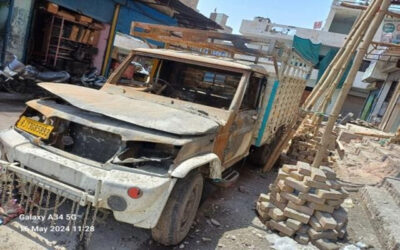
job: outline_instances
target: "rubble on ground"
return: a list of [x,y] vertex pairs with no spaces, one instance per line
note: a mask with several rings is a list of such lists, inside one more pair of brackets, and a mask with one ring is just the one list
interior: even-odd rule
[[385,135],[381,131],[368,129],[353,125],[343,127],[338,139],[338,141],[343,148],[343,155],[342,159],[339,159],[335,167],[339,178],[344,181],[362,184],[378,184],[386,177],[395,177],[400,175],[400,145],[391,143],[389,138],[382,138],[358,135],[357,133],[370,133]]

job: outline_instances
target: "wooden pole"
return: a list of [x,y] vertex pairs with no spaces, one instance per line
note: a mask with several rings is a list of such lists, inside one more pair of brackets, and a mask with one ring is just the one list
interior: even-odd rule
[[370,7],[367,11],[363,11],[361,15],[357,20],[355,24],[349,34],[344,44],[340,49],[334,58],[328,66],[324,73],[318,82],[315,88],[305,102],[303,106],[306,109],[310,109],[314,105],[318,98],[327,87],[329,84],[329,76],[333,77],[335,74],[332,73],[333,69],[333,66],[339,63],[342,56],[346,49],[350,44],[354,44],[353,38],[357,36],[357,32],[361,32],[360,29],[365,28],[365,24],[363,27],[359,27],[366,23],[362,21],[370,15],[374,7],[372,7],[376,4],[376,0]]
[[379,11],[371,14],[375,15],[372,23],[368,24],[370,26],[358,50],[356,55],[351,69],[347,77],[335,104],[331,115],[328,120],[321,142],[312,166],[318,168],[320,165],[324,156],[327,154],[327,149],[333,128],[339,115],[348,93],[351,88],[363,59],[370,45],[375,34],[383,20],[388,9],[390,5],[390,0],[374,0],[377,2],[381,3]]

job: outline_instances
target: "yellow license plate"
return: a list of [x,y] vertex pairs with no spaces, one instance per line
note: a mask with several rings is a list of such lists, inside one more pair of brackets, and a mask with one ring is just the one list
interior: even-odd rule
[[26,117],[22,116],[19,120],[16,125],[16,127],[29,133],[42,138],[44,139],[48,139],[51,133],[54,128],[53,126],[42,123]]

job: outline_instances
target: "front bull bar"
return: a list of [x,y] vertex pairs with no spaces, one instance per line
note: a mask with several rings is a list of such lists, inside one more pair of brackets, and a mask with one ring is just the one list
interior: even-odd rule
[[[53,214],[52,218],[57,218],[58,208],[68,200],[72,202],[70,215],[75,215],[75,218],[81,218],[80,234],[79,238],[82,242],[84,238],[87,245],[88,244],[94,230],[86,230],[86,228],[93,229],[96,221],[100,201],[99,196],[102,184],[101,179],[97,183],[96,188],[94,193],[89,193],[57,181],[29,170],[20,167],[18,163],[11,163],[6,161],[0,160],[0,206],[14,199],[24,208],[24,213],[31,215],[43,215],[45,219],[51,211]],[[69,220],[67,227],[71,229],[76,227],[76,220]],[[92,211],[91,221],[88,227],[88,216]],[[82,215],[79,215],[80,209],[86,207]],[[56,219],[51,219],[51,226],[55,225]],[[68,231],[72,233],[73,229]],[[50,207],[51,203],[54,206]]]

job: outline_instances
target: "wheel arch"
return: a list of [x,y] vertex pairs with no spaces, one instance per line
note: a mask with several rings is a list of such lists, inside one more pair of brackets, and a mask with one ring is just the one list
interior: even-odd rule
[[193,157],[187,160],[186,160],[180,164],[174,169],[172,171],[170,174],[172,177],[179,178],[184,178],[187,174],[193,170],[204,166],[208,168],[209,170],[209,176],[205,176],[207,177],[216,180],[221,179],[222,173],[222,166],[221,161],[217,155],[213,153],[210,153],[202,155]]

